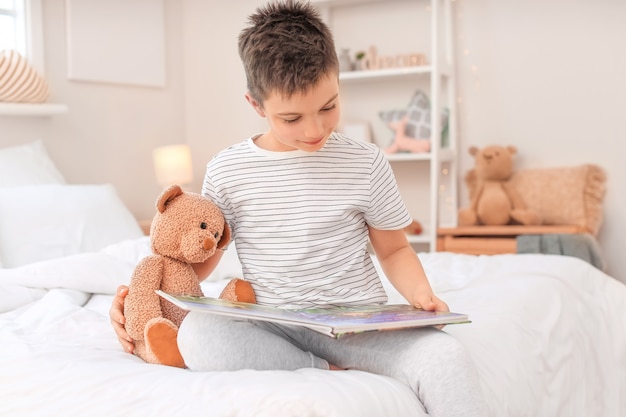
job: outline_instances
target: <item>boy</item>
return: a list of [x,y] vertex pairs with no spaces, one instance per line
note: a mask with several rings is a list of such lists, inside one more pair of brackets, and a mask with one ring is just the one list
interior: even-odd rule
[[[401,199],[390,166],[377,146],[355,141],[333,133],[339,120],[338,64],[332,35],[311,4],[285,0],[259,7],[239,36],[239,52],[246,72],[248,91],[245,97],[259,115],[267,119],[269,130],[221,152],[208,164],[202,192],[216,202],[229,222],[246,279],[253,285],[258,303],[283,307],[354,305],[387,302],[387,297],[367,250],[369,240],[387,277],[410,303],[428,310],[448,311],[447,305],[434,295],[417,256],[402,231],[412,220]],[[309,330],[262,322],[250,322],[191,312],[179,328],[178,345],[190,370],[283,369],[314,367],[325,369],[357,369],[391,376],[410,385],[431,416],[482,416],[482,397],[471,361],[453,337],[435,328],[361,333],[333,339]],[[221,258],[217,255],[195,269],[204,279]],[[111,308],[112,322],[123,322],[119,309],[124,300],[120,294]],[[132,349],[121,324],[114,324],[123,346]]]

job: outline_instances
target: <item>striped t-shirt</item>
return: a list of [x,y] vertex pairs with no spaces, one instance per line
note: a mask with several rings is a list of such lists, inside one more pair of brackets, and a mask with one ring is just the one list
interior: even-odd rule
[[301,151],[273,152],[259,148],[250,138],[219,153],[208,164],[202,192],[216,202],[231,227],[245,279],[252,284],[259,304],[294,307],[349,305],[384,303],[387,297],[367,250],[368,238],[368,224],[377,229],[396,230],[411,224],[411,218],[400,196],[391,167],[378,147],[373,144],[355,141],[335,133],[331,135],[324,147],[316,152]]

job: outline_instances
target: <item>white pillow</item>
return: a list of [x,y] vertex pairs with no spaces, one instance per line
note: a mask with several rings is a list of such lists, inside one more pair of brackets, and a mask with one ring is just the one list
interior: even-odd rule
[[142,230],[134,217],[119,198],[113,186],[105,183],[105,185],[50,185],[15,187],[0,187],[0,259],[5,268],[15,267],[39,261],[81,253],[97,251],[111,244],[143,236]]
[[48,184],[65,184],[65,180],[49,156],[41,140],[37,140],[30,143],[22,145],[3,148],[0,149],[0,187],[31,185]]

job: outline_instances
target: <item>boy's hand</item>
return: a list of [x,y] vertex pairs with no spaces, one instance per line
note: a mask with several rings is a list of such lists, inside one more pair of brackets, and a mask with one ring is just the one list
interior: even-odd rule
[[418,293],[413,302],[413,305],[418,308],[421,308],[428,311],[445,312],[450,312],[449,308],[447,304],[432,293],[427,292],[425,293]]
[[134,353],[134,345],[133,340],[126,331],[124,326],[125,322],[124,311],[124,301],[129,289],[124,285],[120,285],[117,289],[116,295],[113,300],[109,313],[110,318],[113,329],[117,335],[118,339],[124,350],[130,353]]
[[[423,293],[418,293],[416,297],[418,303],[413,302],[413,305],[418,308],[421,308],[428,311],[445,312],[450,312],[449,308],[447,304],[433,294],[428,292]],[[435,327],[441,330],[446,325],[438,325],[433,327]]]

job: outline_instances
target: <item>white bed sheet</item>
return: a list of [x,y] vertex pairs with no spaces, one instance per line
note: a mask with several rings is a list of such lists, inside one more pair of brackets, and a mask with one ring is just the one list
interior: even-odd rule
[[[2,342],[0,386],[4,400],[0,402],[0,415],[8,416],[284,416],[364,416],[363,412],[381,416],[421,416],[419,405],[408,388],[394,380],[354,371],[338,372],[305,369],[293,372],[244,370],[238,372],[196,373],[176,368],[146,364],[136,357],[123,352],[114,337],[106,315],[112,296],[95,296],[89,299],[81,292],[57,289],[51,291],[36,304],[3,318],[1,337]],[[376,393],[386,393],[386,401],[380,401]]]
[[[268,416],[426,416],[410,389],[393,379],[357,371],[325,371],[309,369],[294,371],[251,371],[204,373],[146,364],[121,350],[108,320],[108,311],[114,289],[129,278],[135,262],[149,251],[147,238],[116,244],[99,252],[68,257],[12,269],[0,269],[0,319],[0,415],[21,416],[149,416],[153,415]],[[435,290],[455,311],[468,313],[473,323],[447,326],[445,330],[459,339],[474,358],[488,405],[489,416],[626,416],[626,287],[579,259],[561,256],[531,255],[468,256],[445,253],[419,254]],[[202,286],[207,294],[217,294],[226,281],[207,282]],[[391,302],[402,302],[400,295],[385,281]],[[221,272],[237,273],[238,265],[221,265]],[[226,264],[236,258],[226,257]]]

